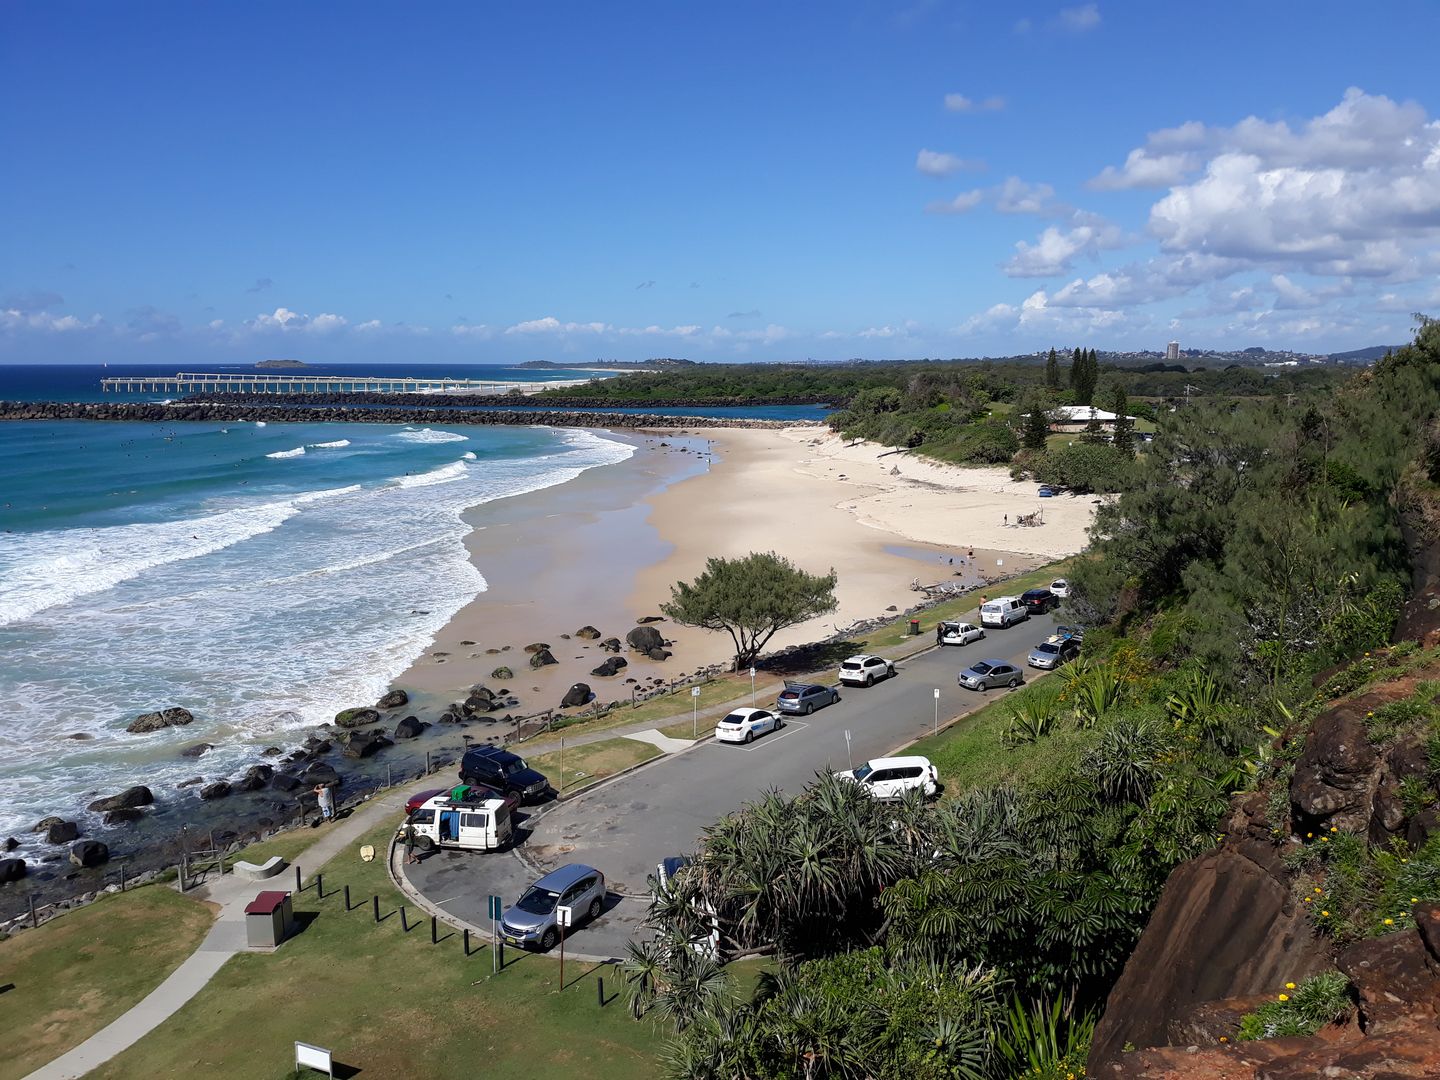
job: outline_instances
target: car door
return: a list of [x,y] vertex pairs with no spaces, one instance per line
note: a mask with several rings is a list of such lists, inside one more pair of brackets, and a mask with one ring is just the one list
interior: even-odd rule
[[490,834],[490,815],[486,812],[466,812],[461,815],[459,841],[461,847],[478,850],[487,850],[493,846]]
[[896,778],[893,784],[895,797],[899,797],[919,784],[919,778],[923,770],[918,766],[908,766],[896,770]]
[[887,768],[874,770],[868,778],[872,796],[879,799],[889,799],[892,794],[891,788],[893,783],[895,770]]
[[762,711],[756,714],[753,721],[755,725],[757,733],[767,733],[773,731],[777,727],[776,717],[771,713],[767,711]]
[[1017,673],[1017,669],[1009,665],[999,665],[992,674],[993,674],[996,680],[995,685],[1000,686],[1007,686]]

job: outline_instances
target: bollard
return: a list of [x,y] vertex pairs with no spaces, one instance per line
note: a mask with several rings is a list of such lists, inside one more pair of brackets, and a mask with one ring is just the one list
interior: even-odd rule
[[463,943],[463,955],[467,958],[470,954],[470,930],[466,927],[463,931],[462,945]]
[[386,772],[386,787],[388,788],[393,786],[392,773],[391,765],[387,763]]
[[401,903],[399,910],[401,919],[402,931],[408,932],[409,928],[407,918],[407,910],[405,905]]
[[431,922],[431,936],[432,944],[438,943],[437,924],[437,916],[432,915],[430,922]]
[[598,1004],[602,1009],[605,1005],[605,1001],[603,976],[597,976],[597,994]]
[[29,896],[29,910],[32,929],[38,928],[38,918],[36,913],[34,893]]
[[323,874],[317,872],[315,884],[317,899],[324,899],[323,882]]
[[425,753],[425,773],[427,776],[431,774],[432,770],[431,763],[431,755],[429,750],[427,749]]
[[126,873],[123,859],[120,863],[120,890],[123,894],[126,888]]
[[348,912],[351,908],[350,887],[347,883],[344,887],[344,899],[345,911]]
[[372,895],[372,903],[374,920],[377,925],[380,921],[379,905],[378,900],[378,895]]
[[301,868],[297,863],[294,867],[295,875],[295,890],[297,894],[303,891],[302,880],[302,873]]

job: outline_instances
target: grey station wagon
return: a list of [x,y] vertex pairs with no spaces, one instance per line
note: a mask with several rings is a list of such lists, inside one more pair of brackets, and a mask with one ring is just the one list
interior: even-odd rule
[[525,891],[514,905],[503,912],[499,931],[506,942],[524,947],[547,951],[558,942],[560,933],[556,911],[558,907],[569,907],[572,911],[572,927],[598,918],[603,911],[606,888],[604,876],[600,871],[583,864],[568,864],[542,877]]
[[778,696],[776,704],[778,711],[790,714],[808,715],[816,709],[840,701],[839,692],[832,687],[816,684],[805,684],[793,682],[787,682],[784,689]]

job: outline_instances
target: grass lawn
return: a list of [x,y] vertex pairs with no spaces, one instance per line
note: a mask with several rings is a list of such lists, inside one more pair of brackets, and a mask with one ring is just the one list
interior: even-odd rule
[[712,733],[715,726],[714,719],[700,718],[697,724],[692,717],[660,727],[658,731],[672,738],[691,740],[704,737],[708,733]]
[[[391,887],[381,859],[365,864],[358,859],[358,846],[368,842],[384,853],[396,827],[392,819],[362,838],[325,868],[328,897],[319,901],[312,889],[296,898],[296,914],[315,917],[303,931],[273,955],[241,955],[231,959],[199,995],[156,1030],[90,1077],[137,1080],[204,1074],[229,1078],[267,1080],[290,1075],[295,1040],[331,1048],[338,1062],[360,1070],[361,1078],[499,1076],[520,1080],[582,1073],[590,1080],[659,1077],[656,1055],[664,1039],[652,1025],[631,1020],[622,996],[599,1008],[592,966],[569,962],[564,969],[568,987],[558,993],[558,962],[545,957],[507,952],[508,968],[494,977],[489,949],[475,944],[464,958],[459,934],[431,945],[428,918],[403,933],[398,914],[374,924],[368,902],[346,914],[340,889],[347,883],[357,896],[380,895],[382,913],[395,910],[402,899]],[[621,989],[621,978],[609,968],[603,969],[607,998]]]
[[226,863],[227,867],[232,867],[236,861],[245,861],[258,865],[277,855],[292,864],[301,851],[316,841],[318,834],[309,828],[298,828],[284,832],[265,840],[254,843],[232,856],[227,857]]
[[[600,781],[626,768],[659,757],[662,751],[651,744],[632,739],[618,737],[597,742],[526,758],[527,765],[545,775],[555,790],[562,793],[570,793]],[[562,756],[564,768],[561,772]]]
[[153,885],[110,896],[0,943],[0,985],[15,984],[0,997],[0,1017],[4,1017],[5,1053],[0,1059],[0,1078],[21,1078],[85,1040],[145,997],[191,954],[213,925],[212,909],[165,886]]

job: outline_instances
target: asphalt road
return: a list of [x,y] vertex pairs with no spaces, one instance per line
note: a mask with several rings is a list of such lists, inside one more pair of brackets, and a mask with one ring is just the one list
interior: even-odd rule
[[[499,894],[508,906],[539,874],[567,863],[582,862],[604,871],[611,892],[605,913],[593,924],[572,930],[566,950],[595,957],[624,957],[626,943],[638,934],[648,899],[647,877],[663,857],[693,852],[702,829],[771,788],[797,794],[827,764],[838,770],[881,756],[933,730],[936,713],[935,689],[940,689],[939,716],[942,721],[971,712],[1010,691],[973,692],[957,687],[956,673],[975,659],[999,658],[1022,666],[1029,650],[1052,632],[1056,619],[1051,615],[1033,617],[1009,629],[987,631],[987,639],[962,647],[941,647],[899,663],[897,675],[871,687],[841,688],[842,701],[806,717],[789,718],[782,730],[761,737],[748,746],[707,741],[552,808],[532,808],[532,817],[518,821],[521,843],[507,853],[437,852],[406,869],[409,882],[432,903],[472,924],[488,928],[487,897]],[[1041,673],[1026,668],[1028,678]]]

